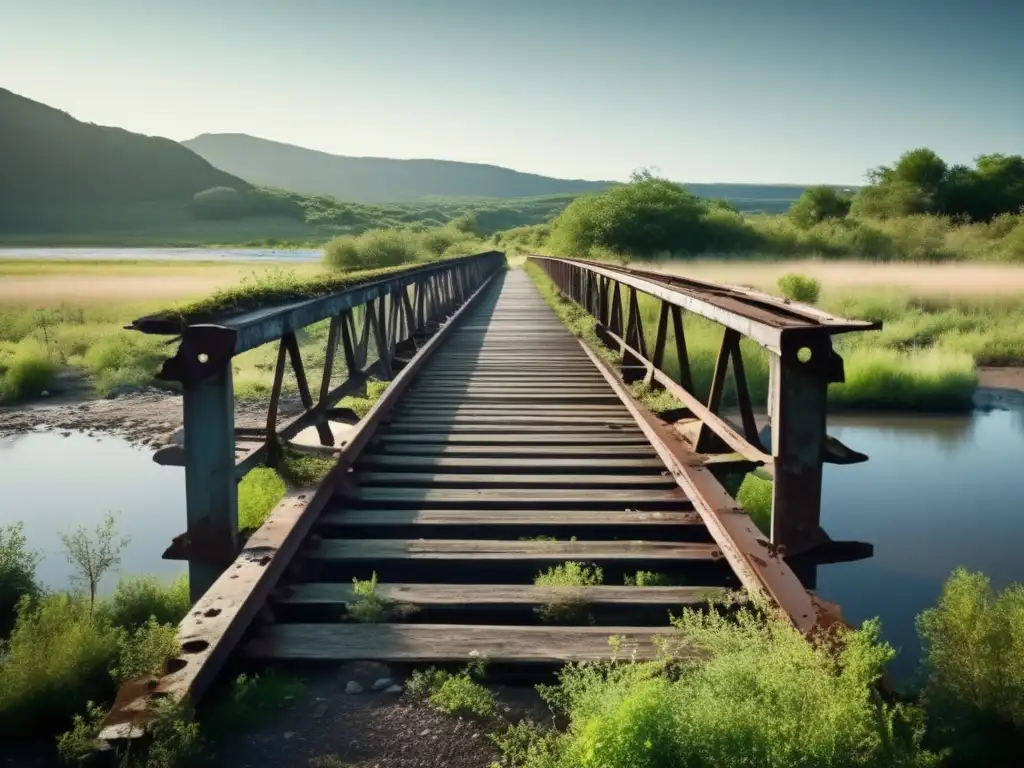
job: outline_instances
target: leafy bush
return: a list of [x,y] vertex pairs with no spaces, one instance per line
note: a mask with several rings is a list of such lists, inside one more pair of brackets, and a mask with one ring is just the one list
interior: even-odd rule
[[324,262],[331,268],[343,270],[358,270],[401,265],[419,260],[425,256],[425,249],[416,234],[408,231],[396,229],[381,229],[368,231],[358,236],[345,235],[330,241],[324,247]]
[[821,286],[820,281],[814,278],[794,273],[788,273],[779,278],[777,284],[780,292],[785,298],[802,303],[813,304],[819,299]]
[[183,575],[169,584],[162,583],[154,577],[142,576],[123,578],[119,581],[109,601],[103,604],[103,610],[114,625],[129,630],[134,630],[145,625],[150,618],[155,618],[159,624],[178,624],[186,615],[191,605],[187,575]]
[[20,400],[39,396],[42,391],[51,389],[58,370],[58,365],[47,357],[42,351],[37,352],[22,346],[12,357],[1,364],[3,369],[0,373],[0,402]]
[[1013,743],[1019,746],[1024,735],[1024,584],[1016,584],[999,593],[993,590],[988,577],[958,568],[945,585],[936,607],[925,611],[918,617],[917,626],[924,647],[923,662],[925,674],[924,703],[938,738],[954,746],[955,758],[964,765],[976,764],[978,754],[990,754],[1002,746],[1010,756]]
[[97,391],[101,394],[109,394],[121,388],[141,388],[151,384],[162,363],[169,356],[165,343],[158,338],[135,334],[120,333],[97,340],[86,352],[82,361],[84,367],[93,375]]
[[674,586],[678,585],[677,580],[667,575],[648,571],[641,570],[636,572],[633,576],[625,575],[624,582],[626,586],[647,587],[659,587]]
[[177,628],[169,624],[161,624],[151,616],[144,624],[131,632],[124,631],[121,638],[119,657],[115,665],[111,670],[111,674],[118,683],[158,673],[166,661],[180,653]]
[[771,480],[758,477],[752,473],[748,473],[744,478],[736,495],[736,499],[741,508],[749,515],[759,530],[766,536],[771,536],[771,523],[773,484]]
[[21,522],[8,526],[0,526],[0,641],[8,635],[14,625],[19,602],[23,596],[37,597],[40,591],[36,578],[36,569],[40,556],[37,552],[28,549]]
[[564,668],[558,686],[541,690],[545,698],[569,722],[565,732],[542,733],[527,727],[503,738],[524,768],[563,768],[586,765],[595,768],[693,766],[712,768],[746,765],[773,768],[805,766],[937,766],[937,758],[922,747],[923,717],[919,709],[885,703],[874,689],[886,662],[894,656],[893,648],[878,641],[878,623],[869,621],[859,630],[847,632],[838,651],[814,646],[785,621],[744,608],[732,620],[716,613],[704,614],[686,610],[674,622],[679,630],[677,645],[662,662],[577,664]]
[[455,674],[434,668],[414,671],[407,685],[407,689],[411,695],[427,697],[430,702],[441,711],[448,713],[463,712],[485,717],[493,713],[494,707],[494,696],[489,690],[472,679],[474,671],[480,667],[472,667]]
[[788,215],[799,225],[808,228],[827,219],[842,219],[849,213],[852,199],[831,187],[825,186],[814,186],[806,189],[802,192],[800,198],[789,208]]
[[7,653],[0,662],[0,734],[22,737],[35,733],[55,733],[71,723],[72,716],[86,701],[106,701],[113,693],[114,683],[108,670],[118,661],[121,632],[100,614],[91,614],[89,599],[66,594],[55,594],[22,601],[15,627],[10,637]]
[[706,207],[680,184],[647,175],[636,175],[630,184],[613,187],[600,193],[582,196],[571,203],[552,223],[549,246],[559,254],[581,257],[588,256],[596,247],[631,256],[650,256],[668,252],[702,250],[706,234],[700,220]]

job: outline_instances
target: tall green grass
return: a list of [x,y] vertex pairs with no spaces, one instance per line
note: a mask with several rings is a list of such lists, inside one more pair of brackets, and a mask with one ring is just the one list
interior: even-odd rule
[[559,685],[542,689],[542,695],[567,724],[564,730],[546,732],[521,726],[497,738],[510,764],[524,768],[596,768],[701,766],[723,768],[748,765],[769,768],[880,766],[937,766],[937,757],[923,748],[923,715],[918,708],[885,703],[874,688],[895,650],[878,640],[878,622],[866,622],[861,629],[847,632],[835,655],[830,648],[812,645],[788,623],[743,607],[730,619],[716,612],[702,613],[686,610],[674,621],[679,633],[667,643],[662,661],[651,663],[612,662],[568,665],[559,675]]

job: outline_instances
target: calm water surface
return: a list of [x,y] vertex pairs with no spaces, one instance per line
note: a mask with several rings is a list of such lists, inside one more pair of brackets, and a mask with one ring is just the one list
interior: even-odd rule
[[[945,417],[911,416],[833,416],[829,431],[850,447],[868,454],[871,460],[862,465],[826,467],[822,523],[833,538],[869,541],[875,545],[875,557],[865,561],[818,567],[818,590],[827,598],[840,604],[846,617],[855,622],[879,615],[885,637],[902,651],[892,671],[895,678],[906,680],[916,667],[918,650],[913,617],[935,601],[949,572],[959,566],[986,572],[997,586],[1024,580],[1024,502],[1024,410]],[[185,524],[183,469],[154,465],[149,451],[137,450],[118,439],[47,433],[0,439],[0,525],[22,520],[31,546],[44,552],[39,574],[49,586],[64,586],[71,571],[60,552],[58,532],[79,524],[97,525],[109,509],[121,513],[121,529],[133,537],[123,556],[122,572],[170,576],[185,570],[182,564],[161,560],[160,554]],[[115,581],[110,577],[104,586],[109,590]]]
[[892,670],[894,678],[906,680],[916,669],[919,650],[913,618],[935,601],[949,572],[959,566],[985,572],[996,587],[1024,581],[1024,501],[1024,409],[950,417],[830,417],[830,433],[852,448],[867,453],[871,460],[859,465],[826,467],[822,523],[832,538],[873,542],[875,557],[863,561],[818,567],[818,592],[841,605],[845,617],[855,622],[876,616],[882,619],[883,634],[901,653]]
[[191,261],[319,261],[322,257],[322,250],[286,250],[235,248],[159,248],[145,247],[131,248],[109,247],[84,248],[36,247],[0,247],[0,259],[66,259],[70,260],[149,261],[164,260]]
[[[0,439],[0,526],[22,521],[29,547],[43,554],[37,574],[49,588],[68,587],[71,568],[63,555],[59,533],[81,525],[91,529],[103,522],[108,511],[118,513],[118,530],[132,538],[122,553],[121,574],[154,574],[168,579],[185,571],[185,564],[159,559],[173,537],[185,530],[184,469],[159,466],[152,461],[151,452],[136,449],[123,440],[114,437],[92,438],[80,433],[64,437],[49,431]],[[100,588],[105,595],[112,590],[117,578],[114,574],[106,576]]]

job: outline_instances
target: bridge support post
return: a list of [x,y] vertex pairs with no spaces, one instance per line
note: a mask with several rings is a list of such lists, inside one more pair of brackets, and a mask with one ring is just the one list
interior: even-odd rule
[[827,338],[801,341],[792,337],[783,337],[781,355],[772,355],[769,392],[774,479],[771,522],[771,542],[795,552],[813,544],[820,535],[820,516],[826,429],[826,413],[831,343]]
[[217,579],[237,553],[238,539],[237,489],[235,477],[234,404],[231,359],[226,359],[210,376],[186,384],[183,392],[184,454],[186,488],[187,538],[186,546],[191,600],[194,604]]

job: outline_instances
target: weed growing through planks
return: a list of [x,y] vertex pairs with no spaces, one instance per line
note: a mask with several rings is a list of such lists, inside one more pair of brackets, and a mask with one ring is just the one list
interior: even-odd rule
[[373,572],[369,580],[360,580],[353,577],[353,593],[356,599],[346,603],[346,618],[362,623],[377,623],[385,621],[392,616],[392,606],[391,601],[386,600],[376,593],[378,582],[377,572]]
[[641,570],[632,575],[626,574],[624,577],[625,586],[646,587],[656,587],[681,586],[679,579],[663,574]]
[[412,695],[425,698],[438,709],[446,713],[471,713],[484,718],[494,713],[494,698],[492,692],[473,679],[483,676],[485,661],[481,659],[476,661],[457,673],[452,673],[432,667],[425,670],[415,670],[407,683],[406,690]]
[[603,572],[600,567],[570,561],[539,573],[533,581],[537,587],[552,587],[566,590],[565,596],[539,606],[534,611],[542,621],[549,623],[594,623],[587,601],[577,594],[569,591],[573,588],[599,585],[603,583]]

